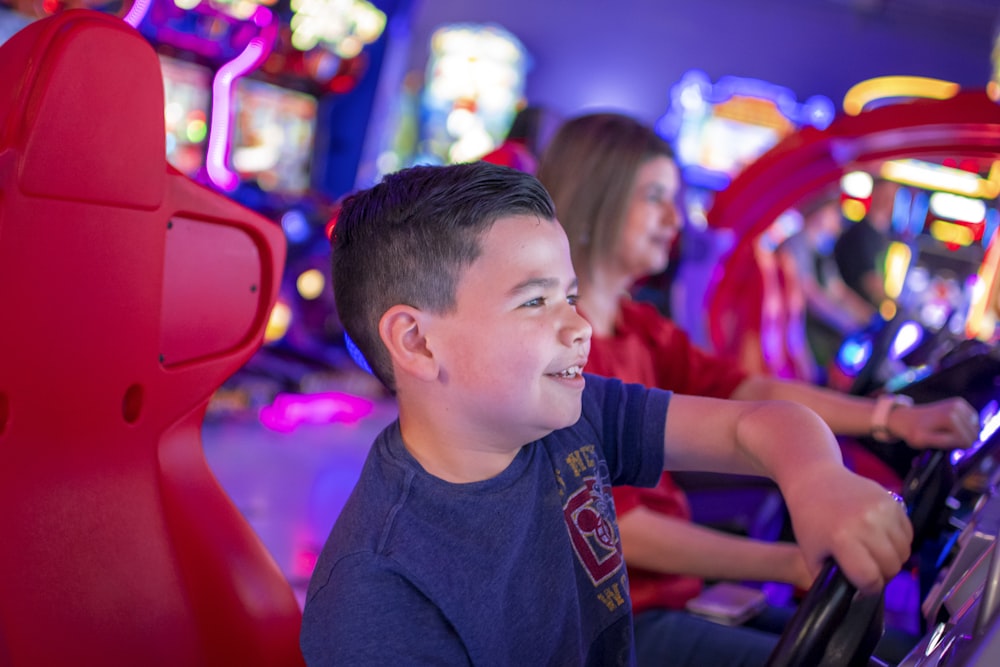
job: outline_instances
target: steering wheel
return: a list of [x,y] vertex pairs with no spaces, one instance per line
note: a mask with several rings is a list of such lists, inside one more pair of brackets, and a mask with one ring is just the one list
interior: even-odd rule
[[856,596],[857,590],[842,573],[833,558],[827,560],[820,574],[799,605],[769,658],[766,667],[853,667],[886,666],[883,662],[871,656],[884,631],[884,595]]
[[927,450],[915,459],[910,470],[902,484],[902,494],[913,529],[913,541],[910,550],[915,553],[925,541],[937,537],[946,526],[947,517],[950,511],[947,501],[953,490],[957,480],[956,471],[950,460],[949,452],[941,450]]

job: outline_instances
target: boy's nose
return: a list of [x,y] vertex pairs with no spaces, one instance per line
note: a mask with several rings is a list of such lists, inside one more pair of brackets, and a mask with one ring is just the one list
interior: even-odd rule
[[592,328],[588,321],[574,309],[570,313],[568,321],[564,327],[564,331],[567,335],[567,344],[571,345],[579,343],[589,343],[592,336]]

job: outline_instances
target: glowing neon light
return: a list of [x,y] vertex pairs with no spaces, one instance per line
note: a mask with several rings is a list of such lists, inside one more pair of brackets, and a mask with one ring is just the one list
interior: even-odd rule
[[369,364],[363,354],[349,335],[345,333],[344,336],[345,342],[345,346],[351,359],[363,370],[370,374],[374,374]]
[[[991,199],[997,194],[989,195],[995,188],[993,183],[995,164],[988,179],[983,179],[971,172],[917,160],[908,159],[885,162],[880,173],[889,180],[930,190],[943,191],[975,198]],[[998,170],[997,183],[1000,184],[1000,170]]]
[[899,188],[895,194],[891,218],[891,229],[900,234],[906,230],[910,223],[907,213],[910,209],[912,201],[912,196],[907,188]]
[[873,180],[870,174],[862,171],[851,171],[842,176],[840,182],[841,190],[848,196],[858,199],[866,199],[871,196],[873,189]]
[[290,326],[292,319],[292,312],[287,303],[279,299],[275,304],[270,313],[267,324],[265,328],[264,343],[272,343],[281,339],[287,332]]
[[855,85],[846,93],[843,104],[844,111],[849,115],[859,115],[869,103],[895,98],[912,98],[947,99],[957,94],[960,89],[959,84],[934,78],[911,76],[885,76],[865,80]]
[[296,287],[299,294],[304,300],[314,300],[321,296],[325,287],[326,283],[324,275],[317,269],[308,269],[299,275],[296,281]]
[[847,199],[842,202],[841,207],[843,215],[846,219],[856,222],[860,221],[864,216],[867,210],[865,205],[863,202],[856,199]]
[[981,441],[985,441],[991,437],[1000,427],[1000,411],[998,411],[998,405],[996,400],[991,400],[983,409],[980,415],[980,419],[982,426],[979,437]]
[[966,226],[938,219],[936,219],[931,222],[929,230],[931,236],[945,244],[959,246],[969,246],[974,242],[975,238],[974,231]]
[[213,99],[211,125],[206,157],[206,171],[210,180],[222,190],[233,191],[239,183],[239,176],[229,168],[233,98],[235,83],[238,79],[261,64],[270,52],[278,32],[279,26],[271,11],[260,5],[251,17],[255,24],[262,28],[261,35],[252,39],[240,54],[220,68],[213,81]]
[[872,351],[872,342],[868,339],[861,340],[854,338],[847,338],[843,344],[837,354],[837,365],[847,374],[851,376],[856,375],[861,370],[871,357]]
[[918,190],[913,199],[909,224],[906,231],[912,236],[916,236],[923,231],[925,223],[930,207],[930,198],[928,193],[923,190]]
[[301,51],[308,51],[320,44],[332,50],[340,57],[346,59],[356,57],[365,46],[375,41],[384,31],[386,24],[386,14],[366,0],[291,0],[290,4],[293,14],[289,24],[292,30],[291,42],[293,47]]
[[673,145],[686,182],[717,190],[725,189],[734,175],[798,127],[809,126],[824,130],[832,121],[836,112],[832,100],[818,94],[799,104],[793,90],[757,79],[733,76],[723,77],[713,84],[705,72],[693,69],[688,71],[671,87],[669,109],[655,122],[656,131]]
[[980,418],[981,428],[978,440],[970,447],[966,449],[960,449],[954,450],[951,456],[951,460],[953,464],[958,462],[976,452],[1000,429],[1000,414],[997,413],[998,407],[996,400],[991,400],[983,409],[980,413]]
[[892,343],[889,354],[889,358],[896,361],[916,348],[924,338],[924,330],[920,325],[913,321],[907,321],[901,325]]
[[134,0],[133,4],[123,19],[123,20],[136,29],[145,17],[152,4],[152,0]]
[[[998,266],[1000,266],[1000,243],[997,243],[997,232],[995,227],[989,237],[986,256],[978,272],[978,280],[972,293],[972,301],[966,323],[966,336],[987,340],[992,338],[995,326],[995,319],[986,317],[987,312],[994,297],[997,281]],[[995,213],[995,208],[990,210]]]
[[280,222],[282,228],[285,233],[287,239],[292,243],[300,243],[308,240],[311,233],[311,228],[307,218],[303,211],[297,208],[291,208],[282,215]]
[[889,246],[885,260],[885,295],[891,299],[897,299],[901,293],[912,254],[911,248],[903,243],[894,240]]
[[883,300],[879,306],[878,311],[881,318],[886,321],[891,321],[896,315],[898,309],[894,300],[888,298]]
[[930,198],[930,209],[936,216],[950,220],[971,223],[982,223],[986,215],[986,205],[984,201],[944,192],[934,192]]
[[337,392],[328,392],[309,395],[285,394],[278,394],[272,404],[261,409],[259,419],[263,425],[273,430],[287,433],[304,424],[325,425],[335,423],[355,424],[372,412],[373,404],[370,400],[349,394]]

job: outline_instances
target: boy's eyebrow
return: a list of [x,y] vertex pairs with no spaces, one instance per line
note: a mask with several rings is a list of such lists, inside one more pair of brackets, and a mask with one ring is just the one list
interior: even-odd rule
[[[554,277],[538,277],[525,280],[511,288],[508,293],[511,297],[533,289],[555,289],[559,287],[560,281]],[[578,286],[578,279],[574,277],[569,286],[569,290],[576,290]]]

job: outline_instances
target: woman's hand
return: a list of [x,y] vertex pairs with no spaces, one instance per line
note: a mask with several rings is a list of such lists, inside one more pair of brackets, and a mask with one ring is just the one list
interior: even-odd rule
[[887,425],[891,434],[901,439],[915,449],[962,449],[970,447],[978,440],[980,431],[979,415],[967,401],[961,398],[952,398],[934,402],[907,407],[902,405],[890,411]]

